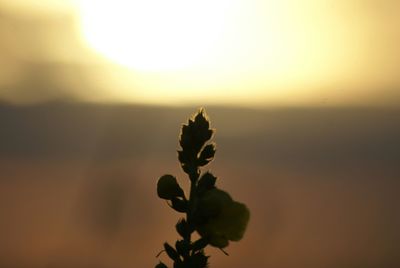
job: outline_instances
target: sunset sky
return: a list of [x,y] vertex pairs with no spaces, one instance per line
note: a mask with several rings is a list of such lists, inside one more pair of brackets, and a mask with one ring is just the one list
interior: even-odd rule
[[0,267],[71,268],[104,268],[153,267],[160,260],[166,261],[165,253],[156,258],[166,240],[172,245],[178,237],[174,227],[181,215],[172,212],[164,201],[157,198],[157,179],[164,174],[173,174],[183,187],[189,184],[177,158],[181,127],[200,107],[204,107],[216,131],[213,140],[217,145],[216,159],[201,172],[210,170],[218,177],[217,187],[228,191],[234,199],[246,204],[252,213],[244,239],[227,247],[228,257],[216,248],[206,247],[212,267],[333,268],[400,268],[400,217],[399,208],[400,184],[400,0],[31,0],[0,0]]
[[244,106],[347,106],[351,105],[372,106],[398,105],[400,101],[400,54],[398,50],[400,42],[400,1],[324,0],[288,0],[278,1],[254,0],[184,1],[180,0],[162,1],[158,0],[144,1],[44,0],[39,2],[29,0],[7,1],[1,0],[0,5],[1,16],[0,33],[2,40],[0,47],[0,99],[17,103],[58,99],[76,99],[82,101],[179,105],[196,104],[230,104]]

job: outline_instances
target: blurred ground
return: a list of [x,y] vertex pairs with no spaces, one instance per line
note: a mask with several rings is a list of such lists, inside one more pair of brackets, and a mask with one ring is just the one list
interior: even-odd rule
[[[173,227],[179,216],[170,210],[165,203],[156,197],[155,186],[157,178],[164,173],[176,174],[182,183],[186,180],[179,168],[176,156],[179,127],[196,108],[175,108],[54,103],[25,106],[14,106],[3,103],[0,107],[0,267],[70,268],[109,267],[151,267],[158,261],[155,257],[165,240],[173,242],[176,237]],[[256,267],[295,268],[399,267],[400,215],[398,205],[400,170],[400,126],[399,109],[329,108],[255,110],[235,108],[206,107],[216,130],[217,156],[210,168],[219,178],[218,185],[230,191],[235,198],[249,205],[252,215],[248,230],[243,241],[231,244],[227,251],[232,255],[227,257],[217,250],[206,249],[212,255],[210,267]]]

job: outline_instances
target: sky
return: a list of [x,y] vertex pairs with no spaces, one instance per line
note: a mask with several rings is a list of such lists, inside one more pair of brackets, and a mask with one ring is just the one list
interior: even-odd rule
[[175,174],[182,186],[188,183],[177,161],[178,137],[182,124],[201,106],[205,106],[215,132],[213,139],[217,144],[217,155],[212,164],[202,171],[210,170],[218,177],[217,186],[230,192],[235,199],[246,204],[251,212],[251,219],[243,241],[228,246],[229,257],[216,249],[206,248],[212,267],[338,268],[371,267],[400,268],[400,215],[398,207],[400,192],[400,120],[400,75],[400,54],[398,50],[400,42],[400,1],[394,0],[213,0],[148,0],[144,1],[100,0],[0,0],[0,267],[98,267],[102,268],[151,267],[158,262],[156,256],[165,240],[172,243],[178,238],[173,227],[179,217],[156,197],[156,180],[164,173]]
[[342,0],[289,0],[277,1],[245,0],[193,1],[101,1],[83,0],[7,1],[1,0],[0,5],[0,72],[0,99],[11,103],[26,103],[56,100],[72,100],[107,103],[130,103],[176,105],[199,104],[219,104],[247,106],[398,106],[400,102],[400,55],[398,48],[400,41],[400,18],[396,11],[400,9],[400,2],[391,0],[380,1]]

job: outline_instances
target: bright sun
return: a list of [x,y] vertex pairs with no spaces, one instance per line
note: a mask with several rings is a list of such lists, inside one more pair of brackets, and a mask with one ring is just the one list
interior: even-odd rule
[[224,24],[234,1],[228,0],[204,0],[200,1],[186,0],[133,0],[129,1],[123,0],[80,0],[81,24],[84,36],[89,45],[100,53],[114,61],[137,70],[155,71],[162,70],[173,70],[185,68],[202,63],[212,56],[213,47],[223,38]]
[[180,103],[213,101],[226,103],[261,102],[268,101],[277,103],[307,101],[314,96],[319,102],[319,88],[342,79],[347,83],[362,62],[364,38],[364,32],[350,23],[353,19],[342,20],[340,9],[333,9],[329,1],[311,0],[306,1],[288,0],[275,1],[264,0],[77,0],[78,5],[81,31],[85,42],[102,56],[120,65],[107,65],[107,79],[102,80],[99,85],[107,89],[116,100],[132,100],[150,103]]

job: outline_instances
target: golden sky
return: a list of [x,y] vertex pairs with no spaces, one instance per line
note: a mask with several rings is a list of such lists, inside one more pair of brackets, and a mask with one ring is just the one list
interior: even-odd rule
[[0,3],[0,13],[5,14],[0,22],[0,62],[0,99],[12,101],[29,101],[59,98],[76,98],[80,100],[156,104],[192,104],[281,105],[398,105],[400,98],[400,54],[398,50],[400,43],[400,1],[380,0],[283,0],[279,1],[257,0],[212,0],[194,1],[172,0],[168,1],[44,0],[39,2],[23,0],[4,1]]

